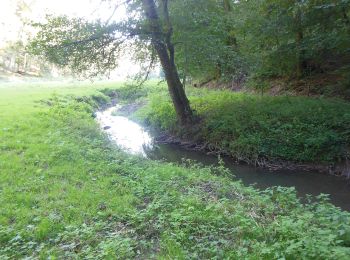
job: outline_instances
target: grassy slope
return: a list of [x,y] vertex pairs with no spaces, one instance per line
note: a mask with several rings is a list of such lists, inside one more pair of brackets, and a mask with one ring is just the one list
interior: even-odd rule
[[[221,90],[210,90],[189,88],[188,92],[192,106],[202,119],[200,130],[194,137],[203,142],[208,142],[218,148],[226,151],[234,157],[243,160],[253,163],[257,160],[266,159],[271,161],[278,160],[284,160],[296,162],[335,163],[342,160],[349,156],[350,134],[350,104],[344,101],[327,99],[319,99],[303,97],[282,97],[260,96]],[[150,95],[151,102],[145,108],[138,112],[138,116],[158,127],[176,132],[181,132],[177,125],[174,111],[167,95],[163,93],[154,93]]]
[[[341,211],[324,202],[302,206],[292,190],[278,188],[260,192],[226,178],[226,170],[221,168],[212,169],[195,166],[182,167],[149,161],[126,155],[110,145],[91,117],[92,107],[86,104],[51,96],[53,91],[61,95],[92,95],[97,93],[95,89],[82,86],[31,87],[7,85],[0,87],[0,259],[28,256],[46,258],[50,256],[60,258],[145,258],[177,259],[192,258],[245,258],[258,259],[285,258],[346,259],[350,256],[350,215]],[[51,98],[50,108],[36,101]]]

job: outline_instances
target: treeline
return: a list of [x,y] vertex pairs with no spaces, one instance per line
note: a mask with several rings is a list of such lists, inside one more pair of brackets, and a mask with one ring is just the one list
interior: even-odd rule
[[6,81],[6,77],[18,74],[29,76],[50,76],[53,74],[58,73],[54,65],[39,57],[33,55],[28,51],[27,46],[28,43],[33,36],[34,32],[31,24],[32,6],[35,1],[21,0],[13,0],[12,5],[7,8],[13,12],[8,12],[9,20],[3,20],[0,26],[0,30],[3,30],[2,41],[0,44],[0,79],[4,78]]
[[174,32],[174,41],[176,45],[176,59],[179,70],[183,78],[194,79],[201,83],[213,80],[219,80],[228,81],[239,84],[249,79],[282,77],[292,79],[300,79],[316,74],[335,73],[343,78],[350,78],[350,0],[247,0],[243,1],[223,0],[187,0],[185,1],[174,1],[171,5],[171,16],[173,20]]
[[25,45],[23,41],[19,40],[20,41],[8,42],[3,46],[5,47],[0,48],[0,69],[5,72],[10,73],[16,73],[24,75],[30,74],[31,75],[50,76],[55,69],[53,65],[45,61],[44,61],[37,57],[30,54],[26,49]]

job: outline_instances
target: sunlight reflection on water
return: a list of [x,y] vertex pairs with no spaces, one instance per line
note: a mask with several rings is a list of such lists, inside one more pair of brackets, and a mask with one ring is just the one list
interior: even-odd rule
[[130,153],[135,154],[140,154],[145,157],[147,156],[145,150],[146,149],[152,149],[153,142],[151,137],[148,132],[144,130],[141,126],[125,117],[121,116],[114,116],[113,112],[117,110],[118,106],[112,107],[104,111],[96,113],[96,118],[101,126],[107,133],[110,139],[116,143],[120,148]]

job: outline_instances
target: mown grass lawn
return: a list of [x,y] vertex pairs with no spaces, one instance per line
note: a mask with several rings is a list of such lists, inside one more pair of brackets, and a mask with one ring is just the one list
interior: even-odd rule
[[93,108],[101,99],[108,102],[108,98],[99,92],[100,88],[114,88],[117,84],[39,85],[7,85],[0,86],[0,259],[34,258],[69,259],[75,258],[102,259],[199,259],[282,259],[348,259],[350,255],[350,216],[322,200],[316,203],[304,205],[299,202],[294,191],[290,189],[278,188],[260,191],[245,187],[227,177],[228,172],[222,167],[214,168],[204,168],[191,163],[185,167],[150,161],[123,153],[113,146],[100,131],[92,116]]

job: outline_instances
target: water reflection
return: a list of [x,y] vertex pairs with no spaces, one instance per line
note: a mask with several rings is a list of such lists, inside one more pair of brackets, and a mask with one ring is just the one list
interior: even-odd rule
[[[259,189],[265,189],[272,186],[295,187],[296,190],[299,196],[303,197],[308,194],[316,196],[322,193],[326,194],[330,194],[330,199],[333,204],[342,208],[342,209],[350,211],[350,182],[346,178],[311,171],[289,170],[284,170],[270,171],[264,168],[258,168],[246,165],[238,165],[228,158],[223,158],[226,167],[230,169],[235,178],[239,179],[246,185],[252,185]],[[204,165],[218,165],[218,158],[212,155],[208,155],[202,152],[186,150],[176,145],[165,145],[161,144],[154,147],[152,152],[148,153],[148,157],[159,160],[163,159],[167,161],[182,163],[182,158],[190,159],[201,163]]]
[[117,111],[118,107],[113,107],[101,112],[96,112],[96,118],[101,126],[107,133],[112,141],[116,142],[117,145],[122,149],[132,154],[138,154],[142,155],[146,157],[145,151],[152,148],[152,139],[148,132],[144,130],[141,126],[125,117],[119,116],[114,116],[112,112]]
[[[272,172],[267,170],[243,165],[237,165],[231,159],[226,159],[225,164],[232,172],[235,177],[241,180],[244,184],[249,185],[254,184],[256,188],[263,189],[274,186],[295,187],[300,197],[309,194],[317,196],[322,193],[326,194],[330,194],[330,198],[333,204],[340,207],[345,210],[350,210],[350,186],[348,181],[343,178],[315,172],[282,170]],[[97,112],[97,119],[101,126],[108,134],[113,141],[123,149],[132,154],[138,154],[151,159],[162,160],[181,163],[182,158],[191,159],[199,162],[205,165],[213,165],[217,164],[218,160],[215,156],[211,156],[201,152],[185,150],[178,146],[169,144],[153,145],[152,136],[141,126],[125,117],[119,116],[113,116],[113,112],[119,107],[114,107],[102,112]]]

